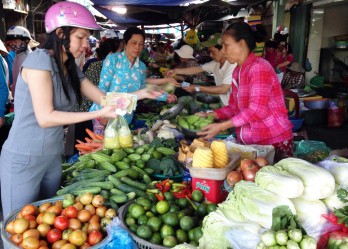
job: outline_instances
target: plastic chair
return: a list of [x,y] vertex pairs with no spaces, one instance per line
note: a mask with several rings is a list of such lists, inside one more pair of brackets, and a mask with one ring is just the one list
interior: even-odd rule
[[302,127],[303,119],[299,117],[299,109],[300,111],[299,104],[299,99],[298,95],[294,92],[288,89],[283,89],[284,98],[285,97],[290,97],[294,99],[295,103],[295,113],[294,118],[289,117],[289,119],[293,124],[294,125],[293,132],[293,137],[302,137],[306,140],[308,140],[308,135],[306,129]]

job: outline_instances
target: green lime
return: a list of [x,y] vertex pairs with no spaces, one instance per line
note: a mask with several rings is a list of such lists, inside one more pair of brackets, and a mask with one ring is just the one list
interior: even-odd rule
[[196,202],[200,202],[203,201],[204,197],[204,195],[202,191],[200,190],[194,190],[192,193],[192,200]]
[[169,205],[167,201],[161,200],[163,201],[159,201],[156,205],[156,209],[157,213],[162,214],[163,214],[169,211]]
[[179,211],[177,214],[178,218],[180,219],[185,216],[185,212],[183,211]]
[[198,243],[200,238],[201,238],[203,234],[202,229],[201,227],[195,227],[197,228],[193,229],[194,241],[196,241]]
[[136,220],[132,217],[127,217],[125,221],[128,226],[129,226],[136,223]]
[[130,212],[131,216],[136,219],[145,213],[144,207],[136,203],[135,203]]
[[137,222],[138,225],[142,225],[147,224],[147,222],[149,218],[149,217],[144,214],[140,216],[139,215]]
[[166,192],[164,193],[164,197],[167,201],[171,201],[175,200],[175,197],[173,193],[171,192]]
[[156,215],[157,214],[158,214],[157,210],[156,209],[156,205],[152,205],[151,209],[150,210],[152,213]]
[[215,211],[217,209],[217,205],[213,203],[211,203],[207,205],[207,213],[209,213]]
[[162,225],[162,222],[160,218],[156,217],[152,217],[147,221],[147,225],[151,227],[151,228],[154,232],[158,232],[160,229]]
[[204,203],[200,203],[197,207],[196,214],[197,212],[198,216],[202,217],[207,215],[207,205]]
[[179,224],[179,219],[177,215],[177,214],[170,212],[163,214],[163,219],[164,223],[171,226],[175,226]]
[[135,204],[136,203],[133,203],[129,205],[128,209],[128,213],[130,213]]
[[189,206],[187,207],[182,210],[186,216],[193,216],[195,212],[194,208],[191,206]]
[[180,219],[180,225],[181,229],[186,230],[184,231],[189,231],[193,228],[194,224],[194,219],[193,221],[192,217],[188,216],[185,216]]
[[154,217],[155,215],[150,211],[148,211],[144,214],[149,217]]
[[192,229],[188,231],[188,237],[190,241],[194,241],[194,237],[195,239],[194,234],[194,229]]
[[190,241],[189,244],[194,246],[197,247],[199,246],[199,243],[195,241]]
[[169,213],[170,212],[178,212],[180,209],[178,205],[177,204],[174,204],[170,205]]
[[131,224],[129,227],[131,231],[135,232],[135,234],[138,228],[138,225],[136,224]]
[[138,199],[137,197],[136,203],[142,206],[143,206],[145,211],[150,209],[152,205],[150,200],[144,197],[139,197]]
[[177,239],[180,244],[185,242],[189,242],[187,241],[189,240],[187,232],[181,229],[177,229],[179,230],[176,230],[176,237]]
[[161,245],[163,240],[162,240],[161,236],[159,232],[155,232],[154,234],[153,232],[152,238],[151,236],[150,242],[154,244]]
[[178,199],[177,200],[177,204],[180,206],[178,207],[184,208],[188,206],[189,205],[189,201],[185,198],[180,198]]
[[177,244],[177,239],[173,236],[166,236],[163,240],[163,245],[169,247],[175,247]]
[[141,237],[142,238],[147,240],[151,238],[152,236],[152,231],[150,226],[146,225],[140,225],[136,231],[137,236]]
[[160,230],[161,237],[164,239],[165,237],[170,236],[174,236],[175,232],[172,226],[166,225],[166,224],[162,226]]

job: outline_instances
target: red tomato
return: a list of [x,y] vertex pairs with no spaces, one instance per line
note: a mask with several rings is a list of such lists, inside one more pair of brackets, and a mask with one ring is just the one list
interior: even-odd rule
[[57,216],[54,220],[54,227],[60,229],[62,231],[68,228],[69,226],[69,221],[68,217],[64,216]]
[[71,232],[69,236],[69,242],[77,246],[81,246],[86,242],[87,238],[87,237],[86,233],[80,230],[76,230],[72,232]]
[[88,236],[88,243],[93,246],[94,245],[98,243],[103,240],[102,233],[99,231],[91,231]]
[[64,208],[65,212],[65,215],[70,219],[75,219],[77,216],[78,212],[77,208],[73,206],[71,206],[67,207],[65,210]]
[[51,229],[50,229],[47,234],[47,241],[52,244],[57,241],[61,239],[62,235],[62,233],[59,229],[55,228]]

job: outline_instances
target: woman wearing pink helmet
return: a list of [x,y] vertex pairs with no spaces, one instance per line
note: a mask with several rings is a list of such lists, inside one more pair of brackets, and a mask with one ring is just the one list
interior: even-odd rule
[[[17,81],[15,111],[16,117],[7,140],[3,146],[0,159],[3,214],[5,218],[14,210],[34,201],[55,196],[60,184],[62,170],[61,166],[64,146],[63,139],[63,125],[71,124],[101,117],[116,118],[115,106],[108,106],[93,112],[70,112],[75,104],[81,101],[83,95],[95,102],[100,103],[103,93],[87,79],[75,64],[75,58],[79,57],[87,47],[90,30],[100,29],[91,13],[82,5],[72,2],[58,2],[48,9],[45,18],[45,22],[48,39],[43,49],[38,49],[28,55],[27,59],[22,63],[22,69]],[[141,90],[135,93],[140,98],[156,98],[162,94],[159,92],[147,92],[147,90]]]

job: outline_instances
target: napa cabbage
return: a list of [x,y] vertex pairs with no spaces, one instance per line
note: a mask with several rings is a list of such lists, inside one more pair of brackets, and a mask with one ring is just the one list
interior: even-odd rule
[[333,194],[335,187],[335,180],[333,176],[327,170],[306,161],[301,159],[295,158],[287,158],[278,162],[274,166],[286,171],[293,175],[299,177],[302,181],[304,185],[304,191],[300,197],[307,200],[317,200],[322,199],[328,197]]
[[265,166],[260,169],[256,174],[255,178],[255,182],[262,188],[270,191],[281,196],[288,198],[295,198],[301,196],[304,190],[304,186],[302,181],[297,176],[293,175],[286,171],[281,169],[280,167],[270,166]]

